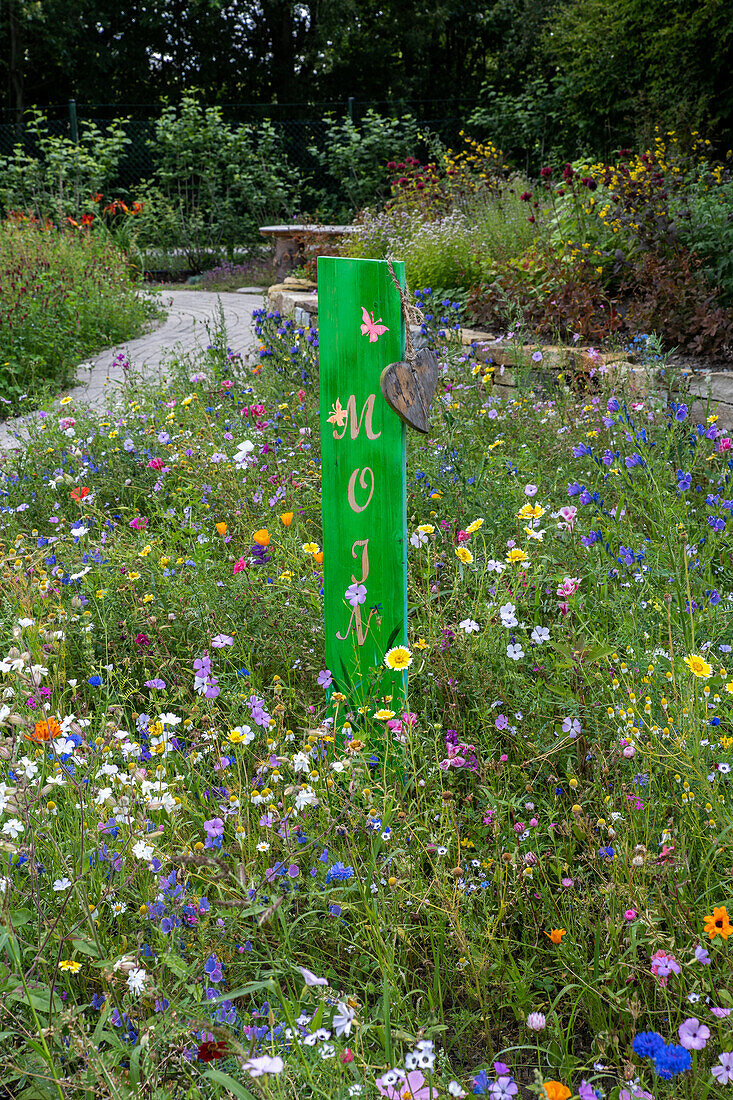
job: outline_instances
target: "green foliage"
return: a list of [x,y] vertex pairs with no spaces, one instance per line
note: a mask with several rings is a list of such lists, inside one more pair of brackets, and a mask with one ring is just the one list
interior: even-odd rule
[[221,108],[203,105],[194,93],[185,93],[179,107],[167,106],[156,123],[153,150],[156,167],[154,176],[139,189],[144,205],[136,226],[139,248],[164,247],[184,250],[191,267],[200,270],[210,256],[227,250],[231,260],[233,248],[251,248],[262,242],[257,228],[277,218],[289,217],[297,201],[299,174],[285,159],[281,138],[271,123],[230,125],[223,120]]
[[690,180],[687,188],[676,200],[673,205],[676,226],[681,242],[700,257],[703,263],[703,272],[710,286],[717,288],[721,303],[726,306],[733,306],[733,185],[728,172],[724,175],[718,170],[706,170],[699,178]]
[[41,111],[35,109],[25,127],[35,151],[28,152],[24,143],[18,141],[11,155],[0,158],[0,210],[6,215],[12,211],[42,219],[50,218],[60,225],[69,217],[80,222],[83,215],[96,211],[96,194],[104,191],[115,178],[119,163],[130,140],[124,132],[124,119],[117,119],[102,130],[92,122],[80,122],[78,143],[65,136],[55,136],[50,133]]
[[6,416],[16,411],[21,398],[33,408],[46,390],[54,392],[73,382],[78,364],[89,355],[139,334],[147,320],[159,312],[158,306],[139,293],[124,255],[104,236],[77,229],[58,231],[32,222],[12,221],[0,224],[0,389],[3,399],[0,415]]
[[408,113],[399,118],[386,117],[371,107],[358,124],[348,117],[327,119],[324,142],[309,147],[309,151],[337,197],[333,199],[324,192],[320,193],[320,202],[328,205],[334,217],[350,219],[352,212],[382,201],[389,195],[391,170],[386,167],[389,161],[398,161],[415,154],[419,144],[425,144],[425,138],[415,117]]

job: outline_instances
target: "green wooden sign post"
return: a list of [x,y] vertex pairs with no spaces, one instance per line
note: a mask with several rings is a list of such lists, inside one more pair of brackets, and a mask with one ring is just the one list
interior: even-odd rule
[[[407,602],[406,591],[406,495],[405,426],[382,396],[379,379],[385,367],[403,358],[404,328],[400,297],[385,261],[322,257],[318,259],[319,351],[326,663],[337,686],[354,704],[366,701],[370,691],[370,667],[380,669],[378,696],[392,695],[389,709],[398,711],[407,698],[407,673],[388,670],[383,663],[387,650],[406,643]],[[404,264],[392,264],[397,278],[404,283]]]

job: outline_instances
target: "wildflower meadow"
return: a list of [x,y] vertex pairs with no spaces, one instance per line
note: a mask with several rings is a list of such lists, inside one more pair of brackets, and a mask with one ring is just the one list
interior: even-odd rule
[[[640,368],[632,375],[600,362],[578,385],[552,370],[537,384],[541,348],[508,391],[496,369],[455,340],[456,304],[421,288],[426,338],[437,350],[441,369],[428,436],[408,435],[408,636],[371,672],[367,701],[353,707],[324,661],[318,334],[265,309],[255,316],[256,347],[247,359],[230,352],[221,322],[197,356],[171,355],[167,384],[153,386],[129,371],[120,398],[102,413],[67,398],[32,415],[28,441],[0,464],[0,1097],[22,1100],[144,1097],[153,1100],[344,1098],[538,1097],[547,1100],[713,1100],[733,1093],[732,878],[733,558],[727,532],[733,509],[733,444],[711,408],[694,417],[681,389],[669,395],[641,381],[661,352],[653,339],[636,340]],[[409,672],[408,704],[395,707],[388,688],[395,669]],[[369,607],[369,592],[356,582],[344,592],[345,608]],[[504,340],[527,343],[517,327]]]

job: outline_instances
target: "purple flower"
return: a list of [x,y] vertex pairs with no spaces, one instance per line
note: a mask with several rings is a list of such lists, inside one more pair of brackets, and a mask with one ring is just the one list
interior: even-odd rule
[[212,639],[211,644],[213,648],[220,648],[233,645],[234,640],[233,637],[223,634],[218,634]]
[[209,980],[213,983],[220,983],[223,979],[223,973],[219,962],[216,955],[211,954],[204,965],[204,977],[208,976]]
[[363,604],[366,600],[367,590],[363,584],[353,583],[346,589],[344,598],[353,607]]
[[330,670],[326,669],[319,672],[317,679],[318,685],[324,689],[329,687],[333,681],[333,677]]
[[711,964],[711,960],[708,951],[703,946],[699,945],[695,948],[694,955],[695,953],[695,959],[702,965],[706,966]]
[[538,350],[533,353],[532,358],[533,362],[541,362],[543,358],[541,351]]
[[715,1077],[719,1084],[724,1085],[733,1082],[733,1052],[724,1052],[719,1055],[720,1065],[712,1066],[711,1071],[712,1075]]
[[146,683],[143,685],[150,689],[165,690],[166,688],[166,684],[163,680],[159,678],[155,678],[144,682]]
[[500,714],[495,720],[495,726],[497,730],[502,730],[507,728],[509,724],[508,719],[504,714]]
[[710,1031],[708,1027],[700,1023],[697,1018],[688,1018],[682,1023],[678,1029],[678,1033],[681,1044],[686,1050],[700,1050],[704,1049],[710,1036]]
[[208,836],[212,838],[223,835],[224,831],[224,823],[222,819],[217,817],[204,822],[204,828]]
[[492,1083],[489,1089],[489,1095],[492,1100],[511,1100],[518,1092],[518,1086],[510,1076],[499,1076],[496,1081]]
[[562,730],[566,733],[570,733],[573,737],[579,735],[581,731],[581,724],[577,718],[566,717],[562,724]]

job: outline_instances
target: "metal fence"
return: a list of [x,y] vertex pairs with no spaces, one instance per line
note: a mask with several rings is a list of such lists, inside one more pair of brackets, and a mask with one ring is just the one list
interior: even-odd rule
[[[321,148],[324,143],[329,118],[350,117],[357,123],[371,107],[388,117],[397,117],[409,113],[448,144],[456,144],[466,119],[476,104],[476,100],[366,101],[351,98],[346,101],[334,101],[306,104],[220,104],[224,119],[233,124],[268,120],[280,134],[288,161],[305,173],[317,173],[317,163],[309,151],[309,147]],[[78,104],[72,100],[66,103],[40,106],[45,126],[49,134],[78,140],[80,123],[93,122],[103,131],[113,120],[124,120],[124,130],[130,140],[120,162],[115,183],[119,187],[128,189],[154,173],[154,125],[164,107],[159,104]],[[10,109],[0,109],[0,156],[10,155],[18,144],[30,155],[36,151],[36,141],[27,126],[29,111],[20,120]]]

